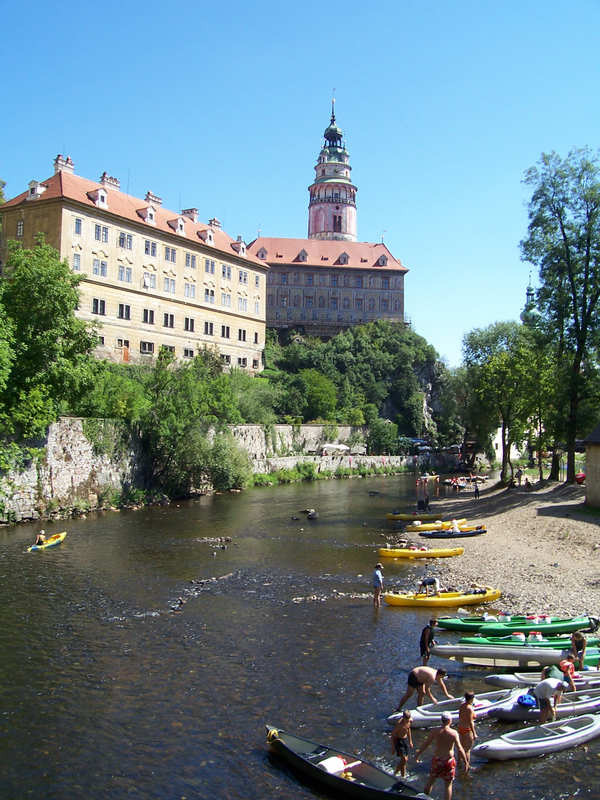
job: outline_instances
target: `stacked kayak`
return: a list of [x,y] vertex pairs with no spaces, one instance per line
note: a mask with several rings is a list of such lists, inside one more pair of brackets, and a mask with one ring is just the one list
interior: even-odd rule
[[450,529],[440,529],[420,531],[419,535],[424,537],[433,538],[457,538],[475,536],[483,534],[487,532],[487,528],[482,525],[473,526],[463,525],[458,525],[459,530],[457,531]]
[[531,726],[504,734],[499,737],[477,745],[471,751],[474,755],[488,759],[508,760],[507,759],[537,756],[569,748],[591,740],[600,734],[600,714],[591,714],[556,721],[537,726]]
[[[570,645],[570,637],[566,635],[550,637],[542,637],[538,631],[527,634],[516,632],[503,637],[499,637],[491,636],[487,637],[479,635],[463,637],[459,638],[459,644],[491,645],[504,646],[526,646],[562,648],[568,649]],[[600,638],[587,636],[587,646],[597,646],[600,642]]]
[[[444,521],[437,519],[433,522],[420,523],[420,521],[416,521],[411,524],[406,526],[405,531],[408,532],[416,532],[440,530],[446,530],[453,527],[454,521]],[[467,521],[465,517],[455,522],[459,525],[466,525]]]
[[[564,717],[596,712],[600,711],[600,688],[589,687],[580,691],[564,693],[560,702],[555,707],[556,717]],[[520,703],[519,698],[523,695],[522,690],[516,690],[516,694],[502,703],[498,704],[489,712],[489,716],[505,721],[539,721],[540,709],[536,706],[526,706]]]
[[431,513],[411,512],[401,512],[395,511],[386,514],[386,519],[391,520],[407,521],[418,522],[423,520],[430,521],[439,519],[439,515]]
[[567,633],[579,630],[596,630],[598,619],[584,615],[568,618],[555,617],[543,614],[539,615],[514,616],[499,614],[498,616],[490,615],[458,617],[442,617],[438,619],[438,625],[442,628],[461,632],[478,631],[483,632],[486,636],[508,634],[514,631],[526,633],[534,631],[541,631],[545,634]]
[[[454,723],[458,720],[460,706],[464,703],[464,698],[460,697],[419,706],[411,712],[412,727],[434,727],[442,724],[440,715],[444,712],[450,713]],[[489,692],[475,695],[473,706],[476,719],[483,718],[490,715],[494,708],[510,704],[523,693],[521,689],[504,689],[504,690]],[[402,717],[403,711],[398,711],[387,717],[388,722],[393,725]]]
[[[494,674],[486,676],[485,681],[491,685],[503,688],[525,687],[534,686],[543,679],[541,674],[538,670],[537,672],[520,672],[509,674]],[[594,669],[590,669],[579,672],[575,672],[573,678],[576,687],[580,689],[587,685],[600,684],[600,670]]]
[[442,558],[462,555],[464,552],[464,547],[444,548],[429,548],[425,547],[417,548],[416,547],[404,548],[387,547],[378,549],[378,554],[383,557],[404,558],[408,559],[429,558]]
[[48,538],[43,544],[37,545],[33,545],[27,548],[27,552],[33,552],[47,549],[60,544],[65,538],[67,534],[66,532],[62,532],[53,535]]
[[[388,592],[384,594],[384,599],[387,604],[394,606],[441,607],[455,607],[467,605],[477,605],[498,600],[501,596],[501,591],[489,587],[479,590],[468,590],[464,592],[450,591],[442,591],[438,594],[428,595],[421,593],[400,593]],[[433,651],[440,646],[436,646]]]
[[[566,657],[568,650],[556,649],[552,647],[542,647],[530,645],[507,644],[503,645],[463,644],[438,644],[433,647],[431,653],[439,657],[455,660],[467,664],[482,666],[505,667],[515,667],[541,666],[557,664]],[[586,648],[584,664],[595,668],[599,662],[600,650],[596,647]]]

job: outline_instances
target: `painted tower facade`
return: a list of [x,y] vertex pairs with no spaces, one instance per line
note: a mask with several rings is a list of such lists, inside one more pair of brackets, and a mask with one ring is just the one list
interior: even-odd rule
[[315,170],[316,175],[314,183],[310,187],[308,239],[337,240],[356,242],[357,238],[356,209],[356,188],[351,181],[349,158],[343,139],[342,132],[335,122],[335,106],[332,100],[332,111],[330,123],[324,133],[324,143],[319,155]]

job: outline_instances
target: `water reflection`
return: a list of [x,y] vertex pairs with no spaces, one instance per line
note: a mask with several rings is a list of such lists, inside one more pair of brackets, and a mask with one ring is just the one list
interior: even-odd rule
[[[267,757],[264,745],[264,723],[301,730],[311,738],[336,744],[385,766],[392,766],[386,717],[404,690],[408,670],[419,661],[417,637],[429,614],[422,611],[372,607],[369,584],[377,549],[390,529],[383,515],[413,495],[413,478],[336,481],[259,490],[170,507],[99,515],[46,528],[48,533],[69,529],[64,545],[44,553],[24,554],[35,526],[0,530],[0,578],[2,582],[0,754],[0,798],[264,798],[310,798],[316,793]],[[586,747],[537,760],[497,765],[475,764],[472,777],[456,781],[454,798],[524,798],[594,797],[599,774],[597,741]],[[449,686],[455,695],[469,687],[482,691],[484,673],[451,664]],[[385,580],[409,587],[421,574],[422,566],[389,563]],[[419,787],[424,785],[428,763],[409,766]],[[502,729],[498,723],[479,723],[481,739]],[[317,508],[320,519],[311,523],[299,512],[306,507]],[[225,549],[204,540],[231,536]],[[186,599],[180,611],[172,611],[180,596]],[[425,733],[417,731],[414,738],[418,746]]]

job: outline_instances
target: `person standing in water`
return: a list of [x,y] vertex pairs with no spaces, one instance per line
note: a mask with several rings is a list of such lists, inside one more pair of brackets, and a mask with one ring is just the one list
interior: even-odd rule
[[404,710],[402,716],[397,720],[391,735],[392,752],[395,753],[399,760],[394,771],[394,774],[400,773],[402,777],[406,777],[406,769],[408,761],[409,749],[413,747],[411,728],[411,712],[408,710]]
[[374,607],[378,609],[381,605],[381,597],[383,590],[384,583],[383,578],[383,565],[380,563],[376,563],[372,579],[373,591],[373,599]]
[[453,752],[455,747],[465,767],[465,772],[469,771],[469,763],[459,738],[459,734],[451,726],[452,715],[446,711],[441,714],[442,727],[434,729],[416,754],[416,761],[420,760],[420,756],[433,742],[434,750],[429,777],[424,790],[425,794],[429,794],[435,781],[440,777],[445,783],[445,791],[444,796],[445,800],[451,800],[452,794],[452,784],[455,777],[456,767],[456,759]]
[[465,692],[464,696],[465,700],[459,709],[457,731],[467,759],[467,764],[470,765],[470,753],[477,735],[475,728],[475,712],[473,706],[475,695],[473,692]]

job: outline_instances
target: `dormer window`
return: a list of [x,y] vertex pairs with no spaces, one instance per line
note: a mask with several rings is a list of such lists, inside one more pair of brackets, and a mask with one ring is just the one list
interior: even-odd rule
[[261,247],[257,253],[257,257],[262,260],[266,260],[267,256],[267,252],[265,248]]
[[207,244],[214,245],[214,238],[213,231],[209,228],[198,232],[199,237]]
[[138,215],[147,223],[152,225],[156,225],[156,208],[152,204],[141,209],[137,210]]
[[106,208],[108,207],[107,198],[107,193],[105,189],[101,188],[88,193],[88,197],[94,202],[97,207]]
[[27,197],[28,200],[38,199],[46,189],[47,187],[37,181],[33,180],[28,183],[29,190]]
[[179,235],[185,235],[185,230],[184,221],[182,217],[178,217],[178,218],[168,221],[169,226]]
[[349,258],[348,254],[345,252],[340,255],[339,260],[340,265],[344,265],[348,264]]
[[299,252],[298,257],[298,261],[302,262],[306,262],[308,257],[308,255],[305,249],[303,249]]
[[376,263],[380,266],[387,266],[387,260],[388,262],[387,256],[383,255],[381,255]]

